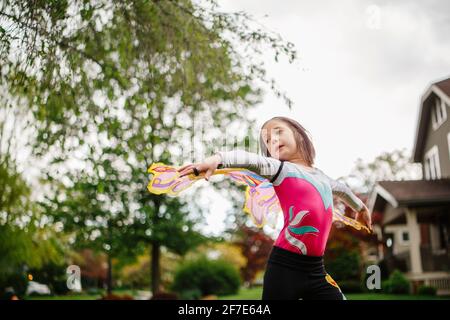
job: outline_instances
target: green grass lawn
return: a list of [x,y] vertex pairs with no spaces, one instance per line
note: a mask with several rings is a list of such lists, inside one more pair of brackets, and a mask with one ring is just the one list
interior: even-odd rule
[[[346,294],[346,298],[349,300],[442,300],[440,299],[450,300],[450,297],[418,296],[420,295],[398,295],[375,293],[360,293],[356,294]],[[256,287],[252,288],[241,288],[238,294],[234,295],[224,296],[219,297],[220,300],[260,300],[262,293],[262,287]],[[99,299],[101,295],[75,294],[69,294],[71,295],[32,297],[26,297],[26,299],[33,300],[92,300]],[[127,294],[132,296],[136,296],[137,291],[133,290],[117,290],[112,292],[115,294],[122,295]]]
[[95,295],[82,294],[78,295],[69,295],[49,296],[31,296],[25,297],[25,300],[95,300],[100,298],[100,295]]
[[[420,295],[395,295],[391,294],[371,293],[360,293],[356,294],[344,294],[348,300],[431,300],[442,299],[449,300],[450,297],[418,296]],[[245,299],[254,300],[261,300],[262,287],[256,287],[254,288],[241,288],[238,294],[234,295],[218,297],[223,300],[247,300]]]
[[[78,294],[59,295],[51,296],[30,296],[24,298],[27,300],[95,300],[101,298],[101,294],[93,294],[82,293]],[[136,296],[137,292],[137,290],[113,290],[113,294],[121,295],[125,295]]]

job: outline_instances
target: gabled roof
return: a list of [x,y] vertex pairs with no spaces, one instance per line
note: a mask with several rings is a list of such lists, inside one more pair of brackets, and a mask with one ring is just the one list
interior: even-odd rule
[[394,181],[379,181],[376,186],[372,194],[369,206],[371,210],[383,210],[378,206],[382,206],[381,202],[386,202],[391,204],[395,208],[401,206],[407,206],[422,205],[437,204],[450,203],[450,179],[439,179],[437,180],[416,180]]
[[434,84],[441,90],[449,97],[450,97],[450,78],[436,83]]
[[413,150],[413,162],[421,162],[422,158],[427,129],[430,122],[431,114],[431,107],[433,104],[433,97],[437,96],[445,101],[450,105],[450,78],[434,83],[429,87],[422,97],[421,100],[420,110],[416,132]]

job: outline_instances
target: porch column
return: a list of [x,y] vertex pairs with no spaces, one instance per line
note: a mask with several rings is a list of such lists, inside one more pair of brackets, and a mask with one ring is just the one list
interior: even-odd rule
[[409,231],[410,243],[410,247],[411,271],[414,274],[419,274],[423,272],[422,265],[420,249],[420,230],[419,225],[417,221],[417,214],[415,210],[411,209],[406,209],[406,216],[407,224]]

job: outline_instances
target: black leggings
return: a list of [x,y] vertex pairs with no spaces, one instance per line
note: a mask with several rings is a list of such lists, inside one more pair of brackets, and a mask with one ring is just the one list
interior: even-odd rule
[[346,299],[338,286],[331,277],[326,273],[323,262],[323,257],[305,256],[274,246],[268,261],[264,277],[262,300],[296,300],[300,299],[307,300],[344,300]]

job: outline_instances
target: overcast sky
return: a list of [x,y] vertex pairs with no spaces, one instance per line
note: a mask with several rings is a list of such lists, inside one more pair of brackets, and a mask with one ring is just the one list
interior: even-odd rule
[[[272,55],[269,51],[266,56],[268,73],[276,79],[279,85],[295,101],[291,112],[279,99],[268,93],[255,113],[261,125],[265,120],[278,115],[288,116],[297,120],[311,133],[317,154],[315,164],[331,177],[336,178],[349,174],[357,158],[369,161],[384,151],[406,148],[412,150],[418,117],[420,97],[432,82],[450,77],[450,1],[412,1],[320,0],[316,1],[292,0],[218,0],[220,6],[223,11],[245,11],[265,26],[278,33],[286,40],[295,44],[301,59],[293,66],[287,62],[275,63]],[[208,218],[208,230],[218,230],[222,224],[220,210],[222,201],[211,199],[215,203],[213,217]]]

